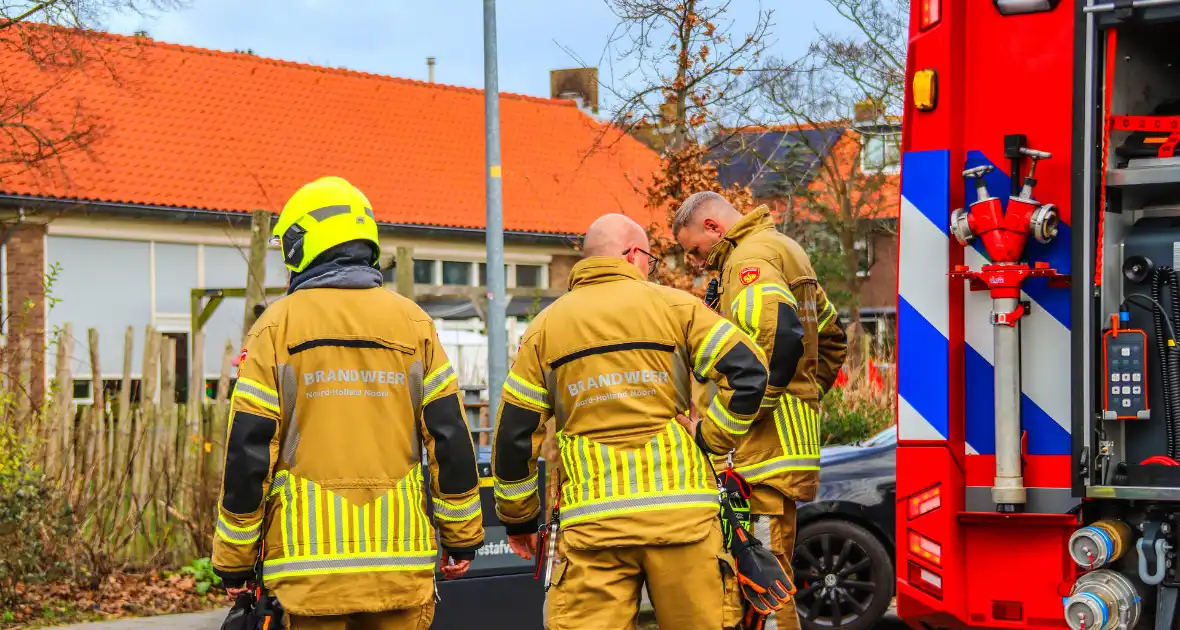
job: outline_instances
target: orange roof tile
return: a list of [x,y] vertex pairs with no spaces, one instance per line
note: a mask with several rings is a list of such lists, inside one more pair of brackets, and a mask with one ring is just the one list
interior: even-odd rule
[[[29,113],[28,122],[67,130],[78,114],[97,125],[92,142],[39,170],[12,164],[0,165],[0,193],[43,197],[235,212],[264,208],[276,212],[300,185],[329,173],[347,178],[367,194],[380,221],[394,223],[479,228],[485,226],[485,161],[483,91],[294,63],[111,35],[97,40],[107,66],[93,61],[83,70],[63,74],[40,70],[16,47],[0,47],[0,71],[7,93],[37,94],[56,84]],[[644,207],[646,184],[660,164],[657,154],[633,138],[588,117],[571,101],[503,94],[500,101],[504,228],[510,230],[544,233],[580,233],[602,212],[623,212],[646,224],[654,219]]]

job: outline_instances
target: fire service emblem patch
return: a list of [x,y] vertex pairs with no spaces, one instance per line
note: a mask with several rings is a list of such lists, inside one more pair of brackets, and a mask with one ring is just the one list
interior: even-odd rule
[[760,271],[758,267],[745,267],[740,270],[739,275],[739,279],[743,285],[748,285],[756,281],[760,276]]

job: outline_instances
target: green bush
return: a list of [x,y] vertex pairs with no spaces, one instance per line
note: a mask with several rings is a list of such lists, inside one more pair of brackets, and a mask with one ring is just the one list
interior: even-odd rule
[[212,586],[221,586],[221,579],[213,571],[211,560],[203,557],[196,560],[181,569],[179,573],[191,576],[196,582],[195,591],[199,594],[206,594]]
[[75,540],[72,515],[56,497],[47,479],[32,461],[29,441],[10,425],[0,423],[0,610],[15,604],[21,599],[16,589],[17,582],[36,583],[58,578],[73,573],[69,557],[70,541]]
[[875,388],[857,371],[852,373],[844,386],[831,389],[821,403],[821,431],[824,445],[853,443],[867,438],[896,423],[894,408],[895,386],[888,377],[880,388]]

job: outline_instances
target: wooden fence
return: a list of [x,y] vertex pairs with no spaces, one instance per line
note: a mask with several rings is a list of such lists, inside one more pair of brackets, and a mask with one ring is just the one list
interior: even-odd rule
[[[28,418],[38,439],[41,466],[80,523],[82,540],[91,556],[113,564],[165,564],[209,553],[226,431],[230,377],[234,347],[227,343],[221,362],[220,377],[213,402],[206,401],[203,352],[192,352],[188,401],[176,401],[176,341],[149,327],[144,333],[139,347],[143,357],[138,400],[132,400],[132,359],[136,344],[134,329],[129,326],[124,340],[122,378],[112,397],[104,390],[98,330],[87,330],[92,402],[78,405],[73,399],[74,330],[68,323],[61,330],[56,349],[56,366],[48,404],[31,410],[31,396],[20,396],[15,418]],[[28,392],[33,352],[22,344],[18,387],[9,389]],[[204,348],[203,333],[194,338],[195,348]]]
[[[128,327],[124,341],[122,378],[113,393],[104,389],[98,330],[87,330],[92,402],[79,404],[74,401],[75,332],[67,323],[57,337],[55,370],[48,403],[34,408],[31,395],[19,396],[10,418],[29,421],[39,447],[40,464],[81,526],[81,541],[93,562],[115,566],[132,565],[151,566],[172,565],[210,554],[223,464],[234,345],[227,343],[221,360],[219,380],[212,401],[206,400],[203,352],[192,352],[187,401],[176,401],[176,341],[149,327],[138,342],[143,361],[137,399],[133,399],[132,358],[137,346],[134,328]],[[35,353],[22,341],[19,354],[20,369],[9,369],[20,382],[9,384],[8,391],[29,392]],[[468,404],[480,417],[471,424],[488,427],[487,403]],[[553,468],[556,458],[551,426],[543,454]],[[475,433],[477,445],[490,443],[490,433]],[[203,333],[196,333],[193,348],[204,348]]]

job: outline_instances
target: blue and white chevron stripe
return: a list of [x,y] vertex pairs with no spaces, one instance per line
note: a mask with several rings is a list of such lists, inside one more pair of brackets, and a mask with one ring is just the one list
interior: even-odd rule
[[[948,283],[949,182],[961,172],[950,172],[948,151],[907,152],[903,164],[900,222],[898,335],[899,438],[903,440],[946,440],[948,433],[948,392],[950,388],[948,364],[949,290],[964,290],[965,384],[965,435],[967,454],[994,454],[994,379],[992,329],[989,320],[992,302],[987,292],[971,292],[965,283]],[[1029,455],[1061,455],[1070,453],[1070,321],[1069,290],[1048,288],[1046,279],[1028,280],[1022,295],[1033,307],[1022,323],[1022,423],[1029,436]],[[1045,246],[1031,240],[1027,249],[1027,260],[1047,262],[1061,273],[1070,273],[1070,228],[1063,222],[1056,240]],[[990,194],[1007,203],[1011,182],[1002,168],[997,168],[985,179]],[[964,263],[974,270],[989,261],[979,240],[964,252]],[[969,152],[966,168],[989,162],[981,152]],[[974,188],[967,186],[966,204],[976,200]]]

